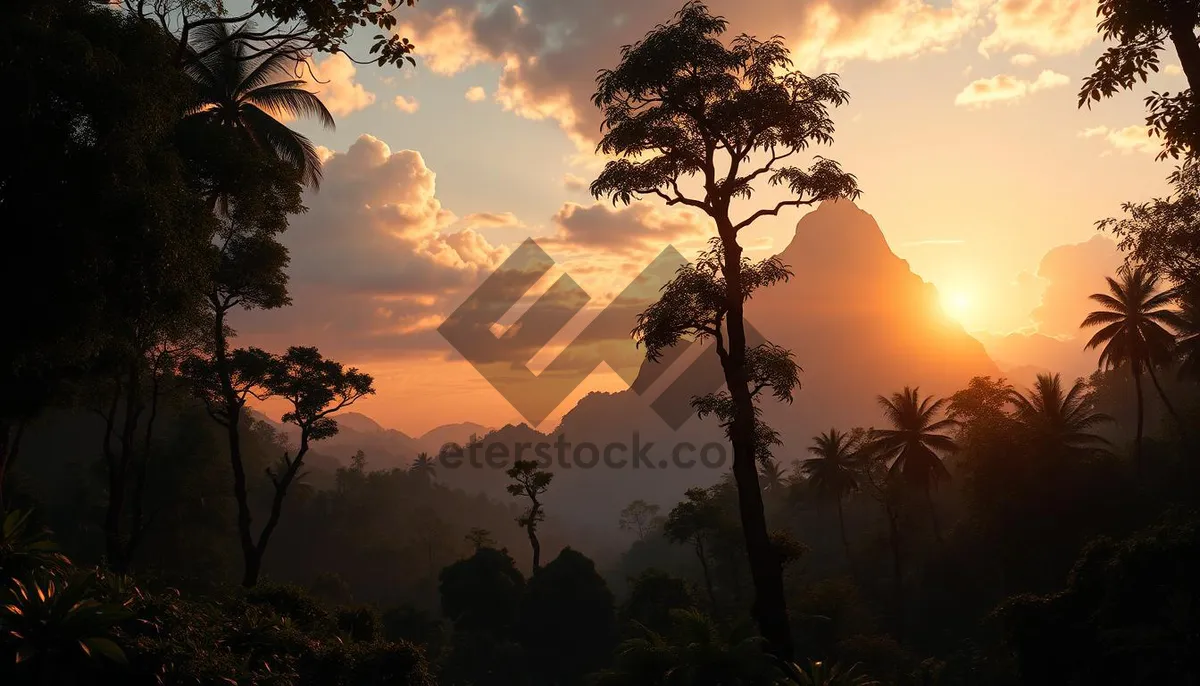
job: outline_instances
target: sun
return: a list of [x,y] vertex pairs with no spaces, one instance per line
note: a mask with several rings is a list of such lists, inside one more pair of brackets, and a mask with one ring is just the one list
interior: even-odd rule
[[948,316],[960,321],[969,314],[972,306],[972,300],[969,294],[963,291],[948,291],[942,297],[942,305],[943,309]]

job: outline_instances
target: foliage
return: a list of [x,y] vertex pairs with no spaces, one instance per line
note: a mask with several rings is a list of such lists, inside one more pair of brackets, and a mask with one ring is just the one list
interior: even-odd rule
[[470,557],[456,562],[443,569],[439,576],[442,612],[454,625],[456,631],[477,632],[496,637],[505,636],[517,623],[525,581],[508,552],[482,547]]
[[70,563],[46,530],[33,526],[31,510],[22,511],[14,509],[5,514],[0,525],[0,579],[11,578],[15,579],[28,578],[36,571],[44,571],[53,575]]
[[952,453],[959,447],[951,438],[940,432],[955,426],[955,420],[949,418],[935,419],[949,401],[931,396],[920,398],[919,389],[906,387],[900,392],[894,393],[889,397],[879,396],[878,402],[892,428],[872,430],[870,450],[877,459],[888,462],[889,477],[899,478],[908,484],[925,489],[950,476],[938,453]]
[[1190,88],[1179,93],[1153,91],[1145,100],[1148,113],[1146,121],[1153,131],[1164,139],[1164,147],[1158,159],[1193,154],[1200,139],[1200,121],[1194,94],[1200,91],[1200,51],[1195,34],[1198,6],[1194,0],[1161,3],[1136,0],[1100,0],[1097,13],[1100,18],[1098,30],[1105,41],[1114,43],[1096,60],[1094,72],[1085,79],[1079,93],[1079,108],[1112,97],[1122,91],[1132,90],[1140,82],[1146,82],[1150,73],[1159,72],[1159,54],[1169,40],[1175,49]]
[[616,642],[616,632],[613,595],[589,558],[570,548],[565,548],[556,558],[535,574],[528,582],[521,609],[519,634],[530,666],[531,677],[540,682],[558,684],[582,683],[584,675],[606,666]]
[[1194,520],[1186,519],[1161,523],[1121,542],[1103,538],[1089,545],[1077,561],[1064,590],[1044,596],[1022,595],[1008,600],[997,609],[996,616],[1005,628],[1008,645],[1014,651],[1022,678],[1049,683],[1123,682],[1128,683],[1185,683],[1198,678],[1194,662],[1187,658],[1198,649],[1194,628],[1198,619],[1195,598],[1200,559],[1200,532]]
[[5,605],[0,606],[0,642],[8,653],[15,655],[17,674],[36,674],[50,683],[94,670],[91,660],[106,660],[122,664],[128,662],[125,653],[113,639],[113,632],[119,622],[132,616],[124,605],[96,600],[91,594],[97,577],[85,571],[77,571],[66,577],[42,579],[37,578],[11,579]]
[[189,124],[231,127],[244,145],[260,147],[295,169],[309,186],[319,187],[322,164],[315,147],[308,138],[288,128],[278,120],[313,117],[329,130],[335,126],[332,115],[315,94],[303,89],[306,82],[297,75],[300,66],[294,53],[278,51],[261,54],[261,45],[244,36],[255,33],[250,24],[235,27],[230,23],[218,22],[197,27],[191,31],[187,48],[190,54],[182,70],[196,83],[196,100]]

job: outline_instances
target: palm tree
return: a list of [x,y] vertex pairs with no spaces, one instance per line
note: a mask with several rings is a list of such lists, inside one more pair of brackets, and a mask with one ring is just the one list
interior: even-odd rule
[[315,117],[327,130],[335,127],[333,116],[315,93],[302,89],[306,81],[297,77],[300,65],[293,52],[285,50],[256,55],[257,47],[249,40],[238,37],[251,29],[247,24],[231,31],[228,24],[218,22],[193,29],[189,47],[193,54],[184,69],[197,86],[199,102],[187,119],[231,127],[243,133],[251,144],[267,151],[299,171],[305,184],[315,188],[321,181],[321,161],[315,146],[308,138],[292,130],[279,121],[280,117]]
[[905,484],[923,491],[928,505],[935,536],[940,541],[941,535],[930,491],[938,482],[949,478],[949,473],[938,454],[956,451],[958,446],[950,437],[938,432],[955,426],[958,422],[949,418],[934,420],[948,401],[930,396],[920,399],[917,388],[905,387],[901,392],[893,393],[890,398],[879,395],[877,399],[893,429],[873,430],[870,451],[881,460],[888,463],[888,479],[902,479]]
[[436,477],[436,463],[426,452],[419,453],[410,466],[409,472],[419,478],[427,484]]
[[783,469],[775,459],[760,461],[759,466],[760,482],[763,491],[770,493],[778,493],[782,491],[786,480]]
[[1160,397],[1182,431],[1184,425],[1160,385],[1154,370],[1156,365],[1169,361],[1174,353],[1175,336],[1163,326],[1183,328],[1178,314],[1168,307],[1175,294],[1170,290],[1158,291],[1159,277],[1140,265],[1121,267],[1117,279],[1106,277],[1110,293],[1095,293],[1089,297],[1104,308],[1090,313],[1081,324],[1081,328],[1101,326],[1086,345],[1086,349],[1102,348],[1098,363],[1101,368],[1114,369],[1129,364],[1136,389],[1137,411],[1135,454],[1136,463],[1141,464],[1144,413],[1144,402],[1141,384],[1141,372],[1147,370]]
[[809,484],[818,492],[836,502],[841,537],[847,560],[850,555],[844,520],[843,499],[849,494],[859,489],[858,469],[861,458],[862,432],[856,431],[848,433],[834,429],[813,437],[813,444],[807,450],[816,457],[804,460],[800,466],[801,472],[807,476]]
[[1025,430],[1042,447],[1059,454],[1088,451],[1101,450],[1108,445],[1108,441],[1089,431],[1093,426],[1113,420],[1108,415],[1092,411],[1090,400],[1086,392],[1086,386],[1081,380],[1074,383],[1070,390],[1064,392],[1060,374],[1038,374],[1036,384],[1024,394],[1013,390],[1010,399],[1015,409],[1015,417]]

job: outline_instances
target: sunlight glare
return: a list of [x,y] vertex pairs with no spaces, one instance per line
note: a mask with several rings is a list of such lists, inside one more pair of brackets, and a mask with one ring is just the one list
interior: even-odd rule
[[971,307],[971,298],[967,293],[960,291],[949,291],[943,295],[942,300],[943,309],[947,315],[961,322],[964,317],[969,314]]

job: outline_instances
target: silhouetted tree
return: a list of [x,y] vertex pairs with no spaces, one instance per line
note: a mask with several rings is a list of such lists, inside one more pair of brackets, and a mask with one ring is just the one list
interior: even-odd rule
[[439,579],[442,612],[454,625],[456,631],[483,632],[497,638],[505,637],[516,626],[525,585],[525,580],[506,551],[483,547],[476,551],[471,557],[451,564],[440,572]]
[[940,432],[956,426],[955,420],[948,418],[936,419],[948,401],[930,396],[920,399],[917,388],[905,387],[901,392],[893,393],[891,397],[878,396],[877,400],[892,428],[872,430],[870,449],[876,458],[888,464],[888,476],[922,492],[927,503],[935,536],[941,541],[940,529],[930,490],[950,475],[938,453],[950,453],[959,449],[953,439]]
[[1194,288],[1200,281],[1200,167],[1193,161],[1186,161],[1167,178],[1173,189],[1172,195],[1142,203],[1127,202],[1122,205],[1124,216],[1108,218],[1097,222],[1099,229],[1111,231],[1119,240],[1118,245],[1131,262],[1145,266],[1151,273],[1161,274],[1179,288]]
[[695,608],[695,602],[688,584],[685,580],[670,575],[660,570],[651,568],[642,571],[637,577],[631,578],[629,592],[620,609],[619,615],[622,622],[631,626],[626,630],[640,633],[639,626],[660,634],[668,632],[672,625],[671,610]]
[[1076,381],[1069,390],[1064,391],[1059,374],[1044,374],[1038,374],[1034,387],[1024,394],[1014,391],[1011,396],[1015,417],[1030,439],[1043,450],[1045,455],[1058,455],[1103,450],[1108,441],[1088,430],[1103,423],[1113,421],[1108,415],[1094,411],[1085,384],[1081,381]]
[[778,493],[783,490],[785,482],[784,470],[776,460],[760,460],[758,468],[759,472],[762,490],[767,493]]
[[[414,63],[411,55],[414,45],[394,32],[399,23],[395,12],[403,6],[413,7],[417,0],[317,0],[254,0],[240,4],[234,13],[222,3],[197,3],[172,0],[121,0],[115,3],[135,17],[155,23],[166,33],[176,35],[179,41],[176,59],[180,64],[188,65],[223,47],[222,42],[211,45],[208,52],[189,53],[186,49],[196,32],[210,31],[218,25],[233,39],[250,42],[255,48],[247,57],[253,59],[265,55],[284,54],[296,61],[307,59],[313,51],[348,54],[350,36],[357,28],[370,26],[380,30],[374,37],[369,51],[370,61],[380,65]],[[267,28],[254,28],[256,20]]]
[[481,528],[472,528],[465,538],[472,546],[473,550],[477,552],[482,548],[491,548],[495,547],[495,542],[489,530]]
[[[289,488],[300,474],[311,443],[334,436],[338,431],[337,421],[331,416],[365,396],[374,393],[372,377],[353,368],[345,369],[341,363],[324,358],[316,348],[293,346],[282,356],[271,360],[262,384],[267,394],[287,401],[292,408],[283,415],[283,422],[294,424],[299,430],[299,444],[294,457],[285,452],[277,466],[266,469],[274,490],[269,516],[252,548],[244,548],[245,568],[242,585],[250,588],[257,583],[264,554],[281,516],[284,500]],[[240,538],[245,541],[249,539],[248,532]]]
[[1147,371],[1163,403],[1182,430],[1186,427],[1160,385],[1154,370],[1156,366],[1167,363],[1172,360],[1175,338],[1164,326],[1178,326],[1178,316],[1170,307],[1172,292],[1158,290],[1159,277],[1141,266],[1125,266],[1118,272],[1118,279],[1106,277],[1110,293],[1095,293],[1089,297],[1104,308],[1088,314],[1080,328],[1101,326],[1086,344],[1087,349],[1102,348],[1098,365],[1106,370],[1128,366],[1132,373],[1137,399],[1137,412],[1135,446],[1136,461],[1140,466],[1143,446],[1144,401],[1141,384],[1141,374]]
[[409,471],[427,484],[431,483],[436,476],[436,461],[424,452],[420,452],[409,467]]
[[1100,0],[1097,13],[1100,18],[1098,30],[1106,42],[1114,42],[1096,62],[1094,71],[1084,81],[1079,93],[1079,107],[1111,97],[1122,91],[1132,90],[1139,82],[1145,82],[1150,73],[1159,71],[1159,55],[1168,40],[1174,49],[1190,88],[1176,94],[1153,92],[1145,100],[1148,111],[1146,123],[1162,136],[1165,145],[1159,159],[1167,156],[1192,155],[1200,142],[1200,115],[1195,98],[1200,91],[1200,43],[1195,35],[1200,18],[1200,4],[1195,0],[1170,0],[1163,2],[1146,2],[1142,0]]
[[520,618],[520,637],[531,665],[531,672],[538,683],[567,685],[582,683],[585,675],[606,666],[616,641],[616,632],[613,596],[604,580],[596,571],[593,561],[571,548],[565,548],[559,555],[532,577],[526,587]]
[[519,526],[525,529],[532,549],[532,569],[536,572],[540,566],[540,543],[537,537],[537,528],[545,516],[539,496],[545,493],[553,477],[552,473],[539,469],[536,461],[526,460],[517,460],[505,473],[515,482],[507,486],[507,490],[512,496],[528,498],[530,505],[515,519]]
[[315,147],[308,138],[280,123],[279,118],[313,117],[327,129],[334,129],[334,119],[323,103],[314,93],[304,90],[305,80],[296,76],[301,63],[289,50],[261,53],[261,44],[243,36],[254,33],[251,26],[234,27],[225,21],[196,26],[189,34],[190,57],[184,67],[185,73],[195,82],[198,101],[189,119],[200,123],[228,127],[237,133],[243,145],[254,146],[273,155],[295,169],[307,185],[318,187],[321,177],[321,162]]
[[621,511],[619,518],[619,528],[624,531],[635,531],[640,541],[645,538],[655,525],[658,519],[658,514],[660,510],[660,506],[648,503],[640,498],[632,502]]
[[722,515],[720,506],[710,489],[692,488],[685,493],[685,499],[676,505],[668,515],[663,529],[669,540],[679,543],[691,543],[701,566],[710,607],[714,610],[718,606],[711,573],[708,546],[719,529]]
[[[4,292],[16,294],[6,306],[0,348],[0,511],[3,507],[4,479],[23,427],[49,403],[67,404],[71,384],[86,378],[133,389],[135,411],[148,396],[150,354],[179,315],[195,303],[184,285],[206,280],[203,255],[212,226],[204,215],[203,200],[190,179],[175,140],[175,126],[189,104],[190,85],[177,71],[148,68],[169,59],[173,44],[157,30],[82,0],[48,3],[14,0],[0,8],[0,74],[12,88],[13,105],[0,116],[10,140],[0,178],[0,224],[9,230],[0,264]],[[142,452],[140,437],[130,439],[127,467],[115,463],[112,484],[120,491]],[[118,418],[115,432],[126,436],[126,423]],[[130,402],[130,394],[121,394],[121,406]],[[123,493],[117,492],[115,507],[123,504]],[[29,274],[37,274],[36,287],[30,285]],[[136,384],[127,378],[137,368]]]
[[804,460],[799,467],[807,477],[809,485],[820,494],[836,502],[841,539],[847,559],[850,555],[849,542],[846,533],[843,509],[843,498],[859,489],[858,476],[862,458],[861,448],[866,435],[860,428],[847,433],[834,428],[813,438],[813,443],[807,450],[816,457]]
[[[719,292],[709,290],[705,310],[719,303],[719,317],[686,322],[658,341],[658,351],[699,327],[724,326],[724,333],[715,333],[729,395],[728,430],[733,447],[743,528],[756,592],[753,614],[774,652],[785,657],[792,654],[780,565],[771,547],[756,470],[758,424],[752,390],[754,386],[743,312],[745,300],[759,283],[747,282],[747,266],[737,234],[760,218],[777,215],[783,209],[858,194],[856,180],[831,160],[819,158],[810,169],[774,165],[811,145],[832,142],[833,125],[827,110],[846,102],[847,94],[832,75],[810,77],[792,69],[788,51],[780,36],[763,41],[742,34],[726,46],[720,39],[728,24],[698,2],[688,2],[670,23],[659,25],[636,44],[624,47],[620,65],[600,72],[593,101],[604,114],[604,132],[598,150],[615,157],[590,187],[593,195],[627,203],[642,196],[656,196],[669,204],[697,208],[713,219],[721,248]],[[733,199],[750,199],[759,176],[787,189],[791,197],[739,220],[730,216]],[[694,177],[701,178],[701,193],[687,196],[679,182]]]

